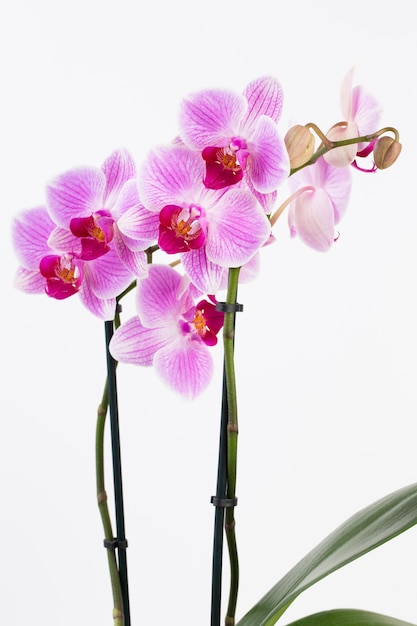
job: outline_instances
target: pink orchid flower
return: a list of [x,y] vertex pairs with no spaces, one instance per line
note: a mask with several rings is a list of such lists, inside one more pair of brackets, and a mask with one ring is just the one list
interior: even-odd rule
[[239,267],[247,263],[267,240],[271,232],[270,223],[258,201],[247,189],[236,187],[219,190],[212,190],[203,185],[204,164],[199,154],[185,146],[172,144],[153,150],[145,161],[138,177],[139,194],[146,208],[159,216],[159,247],[169,254],[179,253],[189,276],[200,275],[199,285],[207,293],[215,293],[222,268]]
[[[100,258],[113,249],[121,261],[133,276],[142,277],[147,273],[145,249],[156,240],[158,223],[148,213],[140,202],[136,182],[136,169],[133,159],[126,150],[117,150],[105,161],[101,168],[85,167],[71,170],[55,178],[47,188],[48,210],[53,220],[60,229],[68,230],[80,245],[78,255],[80,259],[88,261]],[[62,235],[59,229],[56,234],[59,239]],[[74,241],[73,247],[78,247]]]
[[[373,133],[377,130],[380,118],[381,109],[376,99],[361,86],[353,86],[353,79],[354,69],[352,68],[347,74],[342,83],[340,99],[342,114],[344,118],[342,125],[334,125],[326,135],[330,140],[336,141],[358,137]],[[349,145],[333,149],[324,155],[324,159],[329,163],[337,167],[345,167],[352,163],[357,167],[355,160],[356,156],[363,157],[368,156],[372,151],[374,142]]]
[[290,168],[288,155],[283,141],[279,135],[277,125],[282,110],[283,94],[280,85],[274,78],[262,77],[248,84],[242,95],[232,91],[216,89],[202,91],[192,94],[182,102],[179,119],[180,135],[186,145],[201,152],[206,164],[205,185],[212,189],[219,189],[240,182],[244,176],[250,181],[256,191],[265,194],[274,191],[289,174]]
[[195,288],[186,277],[182,276],[169,266],[150,265],[148,277],[139,281],[136,293],[137,315],[121,325],[115,332],[110,342],[109,349],[114,358],[120,362],[144,366],[154,366],[157,373],[171,388],[184,395],[193,398],[206,388],[212,376],[213,362],[208,348],[217,344],[217,335],[223,324],[224,314],[216,311],[215,304],[204,299],[195,304]]
[[92,261],[82,260],[70,247],[66,247],[62,238],[62,247],[53,247],[50,243],[50,236],[57,229],[45,207],[36,207],[22,212],[13,219],[12,226],[12,239],[17,256],[21,265],[16,272],[15,286],[27,293],[45,293],[54,299],[63,300],[78,293],[82,302],[94,315],[104,320],[113,319],[116,305],[116,297],[132,280],[131,275],[121,263],[114,251]]
[[347,208],[351,185],[351,170],[347,168],[337,168],[328,163],[321,157],[316,163],[297,172],[289,179],[290,188],[294,191],[289,209],[288,218],[291,236],[298,235],[305,244],[318,251],[326,251],[330,248],[337,237],[335,233],[335,227],[342,218]]

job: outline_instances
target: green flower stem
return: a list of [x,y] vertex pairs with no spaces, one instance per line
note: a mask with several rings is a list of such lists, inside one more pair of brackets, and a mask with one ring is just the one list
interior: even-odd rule
[[[225,312],[223,332],[225,376],[227,395],[228,418],[227,431],[227,499],[235,499],[236,489],[237,461],[238,427],[238,417],[234,357],[235,312]],[[230,565],[230,584],[228,608],[225,620],[226,626],[233,626],[235,622],[235,616],[238,592],[239,578],[239,568],[235,529],[234,507],[227,507],[225,514],[225,530],[227,541]],[[238,280],[240,268],[230,268],[229,271],[226,303],[234,305],[237,301]]]
[[[97,411],[96,436],[96,478],[97,500],[104,532],[104,537],[106,541],[112,541],[114,536],[107,503],[107,494],[105,488],[104,465],[104,434],[106,419],[108,408],[108,383],[107,380],[104,389],[102,399]],[[113,609],[113,619],[114,626],[124,626],[123,602],[121,585],[118,567],[114,550],[107,549],[107,554],[114,608]]]
[[291,170],[290,175],[294,174],[295,172],[315,163],[319,157],[333,149],[339,147],[361,143],[369,143],[377,139],[382,135],[389,132],[393,133],[395,140],[399,142],[399,133],[394,127],[385,127],[371,134],[343,140],[335,141],[330,140],[320,131],[316,125],[312,124],[305,125],[314,129],[322,140],[323,142],[312,156],[307,162],[300,166]]

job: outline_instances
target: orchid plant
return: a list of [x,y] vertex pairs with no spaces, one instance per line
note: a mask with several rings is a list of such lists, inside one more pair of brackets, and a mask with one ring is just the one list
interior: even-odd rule
[[[342,119],[325,132],[313,123],[292,126],[283,137],[280,125],[284,92],[275,77],[261,77],[249,83],[242,93],[212,88],[191,94],[180,103],[177,137],[165,145],[153,147],[138,168],[127,149],[115,150],[100,167],[80,167],[56,176],[46,187],[45,204],[23,211],[13,219],[12,238],[19,263],[14,284],[24,292],[64,300],[77,295],[88,311],[105,324],[108,374],[97,415],[96,444],[97,499],[103,526],[113,598],[113,617],[115,626],[130,626],[118,418],[116,367],[118,362],[154,368],[164,386],[193,399],[209,385],[213,372],[212,350],[217,348],[220,330],[223,334],[224,377],[220,427],[220,443],[216,495],[211,499],[215,509],[212,584],[211,626],[218,626],[222,619],[223,535],[228,541],[230,588],[224,624],[234,626],[240,579],[235,524],[238,430],[238,407],[235,379],[234,350],[236,314],[244,308],[237,301],[238,285],[258,277],[263,246],[274,245],[273,227],[287,209],[289,234],[320,253],[329,250],[339,238],[336,229],[347,211],[353,175],[363,172],[373,173],[391,166],[402,151],[397,130],[391,127],[378,128],[382,112],[375,98],[361,86],[353,86],[353,69],[344,78],[341,91]],[[417,524],[417,483],[385,496],[350,518],[292,568],[237,624],[241,626],[273,626],[299,594],[330,573]],[[300,619],[291,626],[340,625],[399,626],[406,623],[389,616],[351,609],[329,611]],[[104,481],[104,432],[108,412],[110,416],[115,494],[116,534],[112,527]],[[134,290],[136,314],[122,323],[122,299]],[[280,199],[283,182],[289,182],[290,197]]]

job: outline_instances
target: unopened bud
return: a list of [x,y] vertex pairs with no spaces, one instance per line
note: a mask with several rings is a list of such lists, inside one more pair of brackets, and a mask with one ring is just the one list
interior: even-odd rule
[[289,129],[285,136],[284,140],[289,156],[291,169],[299,168],[307,162],[312,156],[314,152],[315,144],[314,136],[307,127],[300,125],[296,125]]
[[374,161],[378,169],[385,169],[391,166],[397,159],[401,152],[402,146],[399,142],[392,138],[387,136],[384,136],[377,140],[373,151]]

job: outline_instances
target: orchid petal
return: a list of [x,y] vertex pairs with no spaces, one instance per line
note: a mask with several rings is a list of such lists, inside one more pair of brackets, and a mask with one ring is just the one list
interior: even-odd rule
[[48,210],[52,218],[56,224],[65,228],[69,228],[71,219],[75,217],[86,217],[103,208],[103,201],[106,184],[106,180],[102,171],[89,167],[72,170],[57,177],[48,185],[47,190]]
[[281,115],[283,104],[283,92],[281,86],[275,78],[271,77],[260,77],[249,84],[246,88],[243,93],[248,102],[248,111],[244,120],[242,120],[242,127],[251,131],[254,127],[257,120],[261,115],[265,115],[271,118],[274,122],[278,122]]
[[[254,279],[258,277],[260,270],[260,255],[258,251],[249,261],[242,266],[239,275],[239,282],[243,284],[253,281]],[[223,284],[224,289],[228,284]]]
[[191,296],[185,294],[181,296],[183,289],[183,277],[168,266],[158,265],[151,265],[149,268],[149,277],[144,279],[138,284],[137,291],[137,306],[138,314],[143,324],[148,328],[157,328],[163,326],[171,326],[174,334],[177,332],[177,323],[178,317],[182,311],[190,308],[194,304]]
[[354,68],[352,67],[347,73],[344,78],[341,85],[340,96],[340,104],[341,110],[344,120],[348,121],[354,119],[352,109],[352,94],[353,84]]
[[100,319],[106,321],[110,321],[114,319],[116,307],[116,298],[99,298],[93,291],[91,287],[91,283],[88,278],[88,269],[85,268],[85,275],[78,294],[83,305],[93,314]]
[[119,258],[124,265],[132,275],[138,278],[144,278],[148,273],[148,268],[146,254],[142,251],[138,251],[134,252],[127,247],[123,238],[119,231],[115,228],[115,233],[113,241],[113,244]]
[[353,109],[353,118],[357,124],[360,136],[375,132],[379,123],[381,112],[381,108],[378,102],[374,96],[368,92],[366,92],[362,86],[355,86],[352,96],[353,100],[352,111]]
[[297,197],[293,211],[290,218],[290,229],[294,235],[294,228],[296,233],[305,244],[318,251],[327,251],[331,246],[334,240],[334,214],[332,204],[330,199],[323,189],[318,188],[314,191],[307,191]]
[[16,288],[28,294],[36,294],[45,293],[45,289],[46,283],[45,278],[40,274],[39,270],[30,270],[23,267],[18,267],[15,276],[13,284]]
[[347,208],[351,189],[352,179],[352,173],[350,168],[337,168],[321,160],[318,165],[321,169],[321,174],[323,181],[323,187],[330,199],[333,207],[334,215],[334,223],[337,225],[344,215]]
[[104,204],[108,207],[112,207],[114,204],[118,195],[126,181],[135,178],[136,174],[136,169],[134,161],[127,149],[115,150],[106,160],[101,167],[106,179],[106,188],[104,194]]
[[18,259],[21,264],[28,269],[37,269],[41,257],[50,253],[51,249],[47,242],[50,234],[56,226],[51,219],[45,207],[37,207],[20,212],[12,221],[12,241]]
[[136,179],[131,179],[123,184],[123,185],[119,191],[112,208],[111,214],[114,220],[117,222],[121,219],[126,212],[140,204],[139,194]]
[[[358,147],[357,144],[351,144],[332,149],[323,155],[324,160],[335,167],[347,167],[354,159],[356,155]],[[355,138],[359,136],[358,128],[356,122],[350,121],[342,126],[336,126],[329,130],[327,136],[330,141],[338,141]]]
[[259,192],[265,194],[273,192],[289,175],[290,169],[290,163],[288,153],[286,149],[285,144],[279,135],[277,125],[269,118],[263,115],[258,121],[249,146],[250,154],[250,158],[248,161],[248,174],[255,189]]
[[49,237],[47,242],[50,247],[58,251],[65,252],[71,252],[78,255],[81,253],[81,239],[75,236],[68,230],[60,227],[56,227],[51,233]]
[[122,264],[115,250],[111,248],[108,253],[93,261],[88,262],[84,264],[84,270],[85,272],[84,281],[88,281],[91,286],[92,291],[99,299],[107,299],[116,297],[129,286],[134,277],[130,271]]
[[197,250],[192,250],[182,256],[182,262],[184,270],[192,282],[201,292],[211,294],[217,293],[218,290],[224,288],[227,284],[227,277],[228,273],[226,268],[212,262],[208,259],[204,248]]
[[155,354],[154,363],[155,369],[166,383],[180,393],[192,399],[204,390],[211,380],[213,371],[213,361],[211,356],[205,345],[199,341],[186,340],[182,337],[178,337],[178,339],[170,343]]
[[192,201],[197,204],[201,192],[205,191],[202,184],[205,171],[204,162],[200,155],[183,146],[173,145],[169,146],[163,146],[152,151],[148,156],[139,175],[138,182],[140,198],[147,209],[158,213],[166,204],[181,204]]
[[191,147],[200,150],[207,146],[225,146],[229,144],[231,137],[237,134],[241,121],[247,110],[247,101],[242,95],[226,90],[205,90],[192,94],[184,99],[181,105],[179,120],[180,136],[185,143]]
[[212,209],[212,215],[206,241],[206,253],[209,260],[224,267],[238,267],[249,261],[270,235],[271,229],[270,224],[261,207],[254,197],[245,190],[231,188],[218,201],[217,205]]
[[159,220],[158,214],[148,210],[141,204],[130,209],[118,220],[117,224],[118,228],[122,234],[126,244],[131,250],[144,250],[148,247],[156,243],[158,238]]
[[169,341],[169,336],[164,329],[149,329],[144,327],[137,316],[128,320],[119,327],[115,332],[110,342],[109,347],[110,352],[115,359],[124,363],[128,363],[140,366],[148,366],[152,365],[155,352],[164,347]]

